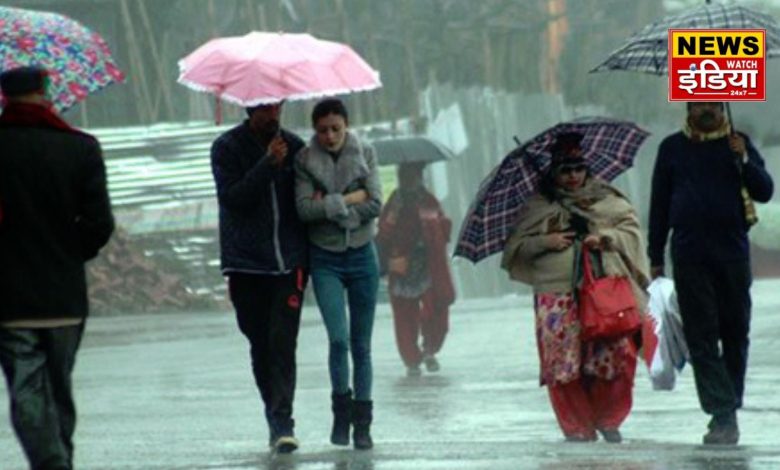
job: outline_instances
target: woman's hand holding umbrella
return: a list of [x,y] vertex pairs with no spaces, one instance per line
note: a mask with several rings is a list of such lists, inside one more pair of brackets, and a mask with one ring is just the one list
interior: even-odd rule
[[593,234],[588,234],[583,240],[583,244],[587,246],[589,249],[598,250],[602,248],[604,243],[603,238],[597,235]]
[[574,243],[575,232],[569,231],[565,232],[557,232],[551,233],[546,235],[545,240],[545,244],[548,249],[556,251],[562,251],[570,247]]
[[[556,232],[546,235],[545,244],[548,249],[556,251],[562,251],[568,248],[573,244],[576,233],[569,231],[567,232]],[[604,238],[594,234],[588,234],[583,240],[583,244],[592,249],[603,249],[605,242]]]

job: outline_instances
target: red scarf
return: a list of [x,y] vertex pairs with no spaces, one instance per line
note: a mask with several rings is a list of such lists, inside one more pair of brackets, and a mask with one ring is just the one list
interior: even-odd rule
[[0,119],[0,127],[39,127],[55,129],[80,134],[85,134],[74,128],[62,119],[48,107],[41,104],[14,102],[7,102],[4,107]]

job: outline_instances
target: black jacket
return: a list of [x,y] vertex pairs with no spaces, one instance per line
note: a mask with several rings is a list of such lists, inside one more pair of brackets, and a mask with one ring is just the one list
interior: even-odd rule
[[648,253],[653,266],[664,265],[664,249],[670,229],[672,233],[672,257],[676,262],[729,261],[743,261],[749,259],[748,226],[745,221],[744,207],[740,193],[741,189],[740,166],[742,170],[742,179],[751,197],[758,202],[767,202],[773,194],[773,182],[764,167],[764,161],[745,135],[748,158],[748,163],[739,163],[729,148],[727,137],[703,142],[693,142],[681,131],[666,138],[660,145],[653,175],[650,213]]
[[97,255],[99,249],[106,244],[114,228],[106,182],[105,168],[98,141],[86,134],[36,127],[0,127],[0,204],[3,214],[0,224],[0,321],[60,318],[84,318],[88,312],[85,262]]
[[288,154],[281,168],[272,165],[272,158],[267,153],[268,142],[262,142],[253,134],[246,121],[221,135],[214,143],[211,152],[211,162],[218,198],[222,273],[227,274],[234,272],[261,274],[281,274],[306,265],[307,257],[306,228],[298,217],[295,205],[295,188],[294,157],[304,145],[303,141],[293,133],[282,130],[281,134],[288,146]]

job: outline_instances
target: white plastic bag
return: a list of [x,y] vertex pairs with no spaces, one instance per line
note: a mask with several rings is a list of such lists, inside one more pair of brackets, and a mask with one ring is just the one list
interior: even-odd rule
[[644,356],[654,390],[674,390],[677,372],[681,371],[685,364],[689,359],[689,354],[683,331],[682,320],[679,313],[673,281],[664,277],[659,277],[653,281],[647,290],[650,296],[648,304],[648,324],[644,325],[643,336]]

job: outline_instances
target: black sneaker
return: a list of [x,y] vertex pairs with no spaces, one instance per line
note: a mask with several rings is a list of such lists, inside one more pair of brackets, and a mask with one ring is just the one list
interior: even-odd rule
[[703,444],[708,445],[735,445],[738,443],[740,434],[736,424],[719,425],[715,423],[703,437]]

